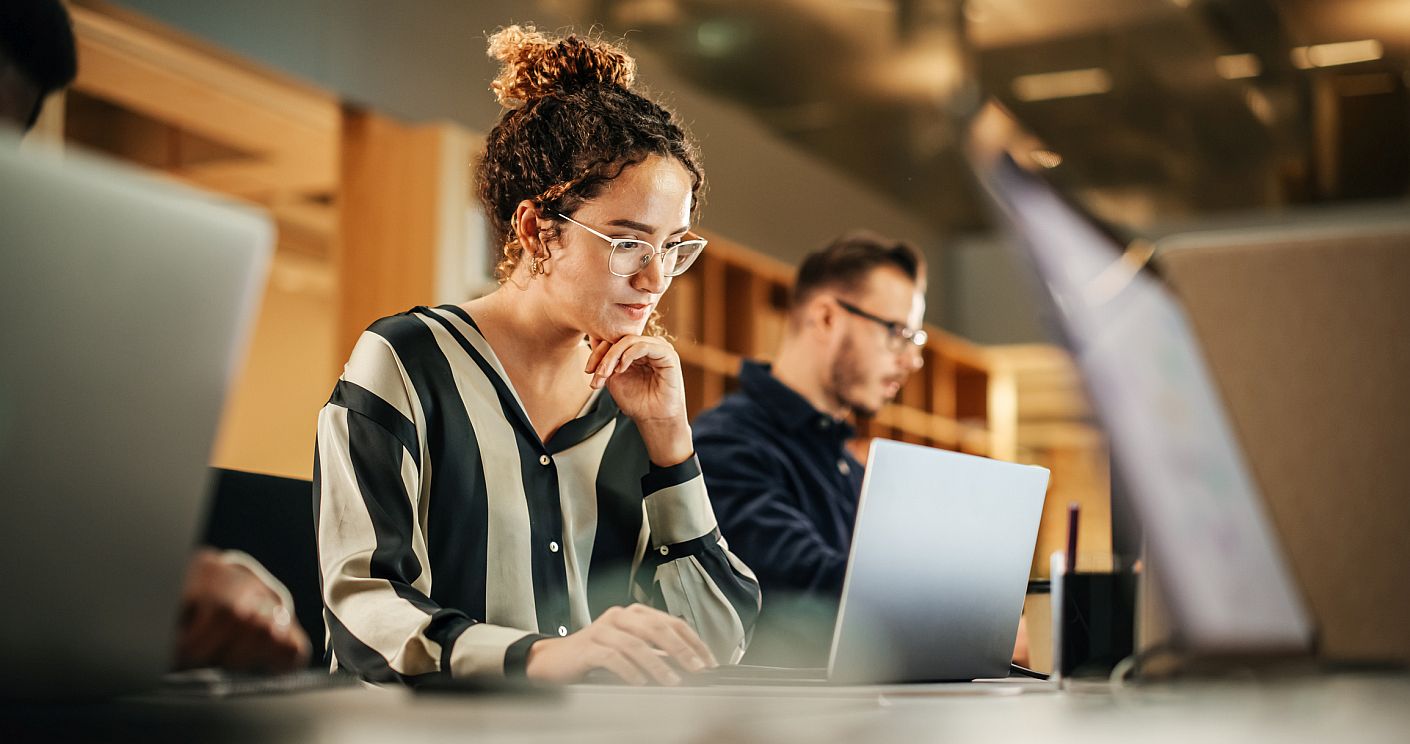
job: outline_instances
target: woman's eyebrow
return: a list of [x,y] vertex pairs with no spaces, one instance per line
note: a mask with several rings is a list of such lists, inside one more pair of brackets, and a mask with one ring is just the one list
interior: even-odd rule
[[[629,219],[616,219],[608,222],[607,225],[611,226],[622,227],[632,230],[648,234],[654,234],[655,227]],[[690,231],[689,225],[678,228],[670,234],[676,234]]]

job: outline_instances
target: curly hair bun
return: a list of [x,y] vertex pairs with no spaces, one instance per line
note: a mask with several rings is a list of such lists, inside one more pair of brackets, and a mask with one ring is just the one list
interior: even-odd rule
[[533,100],[556,94],[564,94],[587,88],[614,85],[629,88],[635,80],[636,61],[619,47],[608,42],[580,37],[575,34],[556,39],[537,31],[533,26],[512,25],[495,33],[489,38],[488,55],[504,64],[501,73],[490,85],[499,103],[506,108],[518,108]]

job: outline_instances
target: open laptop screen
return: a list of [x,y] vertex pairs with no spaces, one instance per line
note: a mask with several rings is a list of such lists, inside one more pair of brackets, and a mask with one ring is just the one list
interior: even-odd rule
[[1096,413],[1109,436],[1115,464],[1145,530],[1149,551],[1156,564],[1178,643],[1190,650],[1216,652],[1303,650],[1311,646],[1312,627],[1208,369],[1182,309],[1164,285],[1136,264],[1121,261],[1123,249],[1037,177],[1004,155],[977,164],[980,180],[1050,301],[1056,321],[1082,373]]

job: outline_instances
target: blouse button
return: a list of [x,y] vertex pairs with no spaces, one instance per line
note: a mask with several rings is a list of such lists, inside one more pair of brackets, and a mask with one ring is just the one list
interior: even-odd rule
[[549,548],[551,552],[556,553],[559,551],[559,544],[555,541],[551,541],[549,544]]
[[837,466],[840,473],[844,475],[850,475],[850,467],[845,459],[839,459]]
[[540,464],[545,466],[549,465],[551,461],[549,457],[546,454],[541,456],[539,459]]
[[566,636],[568,633],[567,627],[561,625],[557,628],[559,636]]

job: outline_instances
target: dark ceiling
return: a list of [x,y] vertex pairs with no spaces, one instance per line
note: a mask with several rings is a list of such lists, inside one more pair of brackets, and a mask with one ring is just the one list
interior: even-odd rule
[[978,229],[984,220],[959,151],[963,122],[985,95],[997,98],[1045,144],[1038,158],[1055,179],[1100,216],[1137,233],[1157,223],[1234,210],[1269,210],[1337,200],[1403,198],[1410,183],[1410,0],[721,0],[544,0],[579,24],[604,23],[607,31],[646,47],[691,83],[744,107],[775,133],[899,201],[945,233]]

